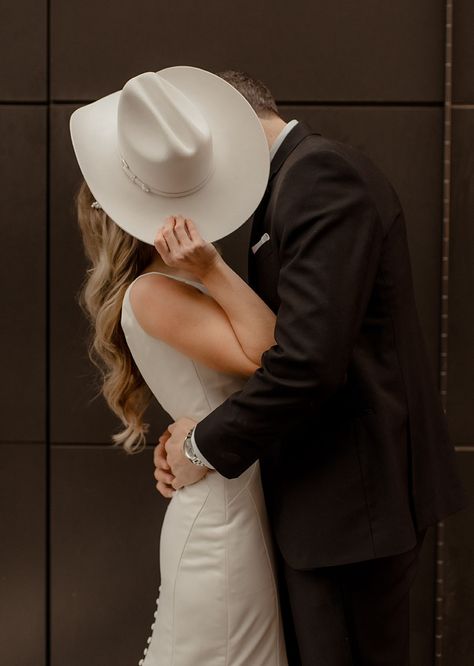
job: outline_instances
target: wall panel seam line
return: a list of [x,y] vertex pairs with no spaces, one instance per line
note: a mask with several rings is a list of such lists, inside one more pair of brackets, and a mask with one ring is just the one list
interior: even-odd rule
[[46,343],[45,412],[45,440],[45,496],[45,527],[46,564],[45,579],[45,647],[45,666],[50,666],[52,661],[52,650],[51,639],[52,635],[51,618],[51,582],[52,578],[51,565],[51,460],[51,421],[50,417],[51,385],[51,337],[50,333],[51,309],[50,286],[51,282],[50,251],[50,236],[51,162],[50,155],[51,131],[51,0],[46,0],[46,87],[47,102],[46,111],[46,214],[45,237],[45,299],[46,311],[45,315],[46,327],[45,339]]
[[[449,278],[449,255],[451,211],[451,172],[452,150],[452,83],[453,5],[453,0],[445,0],[445,40],[444,63],[444,91],[443,148],[442,153],[443,165],[442,210],[441,265],[439,341],[439,387],[442,406],[446,415],[448,382],[447,374],[448,366]],[[446,534],[444,521],[439,521],[436,526],[435,563],[434,645],[434,662],[436,666],[441,666],[444,660],[443,645],[445,595],[445,564],[446,550],[445,546]]]

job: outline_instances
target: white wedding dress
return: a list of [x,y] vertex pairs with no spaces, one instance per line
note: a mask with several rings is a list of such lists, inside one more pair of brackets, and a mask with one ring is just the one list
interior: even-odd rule
[[[142,658],[136,658],[140,666],[287,666],[287,660],[276,583],[274,557],[257,461],[238,478],[228,479],[213,470],[197,483],[178,490],[169,502],[162,527],[160,545],[161,584],[151,633]],[[166,343],[147,334],[139,325],[132,310],[129,293],[135,279],[126,290],[123,301],[121,323],[129,348],[138,368],[157,400],[173,420],[186,416],[199,421],[245,383],[245,379],[217,371],[192,360]],[[207,293],[204,284],[166,273],[172,279],[182,280]]]

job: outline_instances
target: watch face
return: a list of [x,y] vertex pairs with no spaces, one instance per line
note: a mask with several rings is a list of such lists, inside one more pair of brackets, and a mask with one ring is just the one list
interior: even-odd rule
[[187,436],[185,440],[184,447],[185,453],[189,459],[193,454],[191,438]]

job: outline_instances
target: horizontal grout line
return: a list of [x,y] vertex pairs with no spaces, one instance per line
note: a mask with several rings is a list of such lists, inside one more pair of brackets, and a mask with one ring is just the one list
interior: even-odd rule
[[[389,101],[371,100],[363,101],[357,100],[351,101],[337,100],[309,101],[293,100],[277,101],[277,105],[283,107],[287,106],[310,107],[332,106],[363,107],[369,106],[384,107],[442,107],[444,102],[438,101]],[[21,106],[74,105],[85,105],[97,100],[69,100],[71,99],[57,100],[53,99],[51,100],[36,101],[26,100],[0,100],[0,106]],[[461,108],[462,105],[453,105],[453,108]],[[462,108],[469,108],[474,105],[466,105]]]
[[470,103],[472,104],[452,104],[451,107],[452,109],[459,110],[474,110],[474,104]]
[[[78,442],[68,443],[51,442],[49,446],[52,448],[92,448],[103,449],[105,448],[113,450],[114,448],[111,443],[84,443]],[[42,441],[16,440],[18,441],[10,440],[0,440],[0,451],[1,451],[2,446],[16,446],[20,447],[33,446],[37,446],[46,449],[48,446],[46,440]],[[154,444],[147,444],[146,448],[150,449],[156,445]],[[116,450],[121,450],[118,446]]]
[[4,101],[6,100],[0,100],[0,106],[48,106],[48,100],[38,101],[13,100]]
[[20,446],[31,445],[46,446],[46,440],[16,440],[13,439],[9,440],[0,440],[0,446]]
[[[95,448],[106,448],[115,449],[111,443],[98,442],[94,443],[88,442],[51,442],[50,446],[54,448],[57,447],[65,448],[72,447]],[[0,440],[0,446],[5,445],[16,445],[20,446],[25,445],[35,445],[46,446],[46,442],[39,440],[15,440],[17,441],[9,440]],[[454,447],[457,452],[474,452],[474,444],[459,444]],[[155,443],[146,443],[147,448],[155,447]],[[118,446],[116,450],[120,450]]]
[[[316,100],[312,101],[304,100],[276,100],[277,106],[299,106],[303,107],[320,106],[407,106],[422,106],[443,107],[443,101],[392,101],[370,100],[365,101],[357,100],[352,101],[342,100]],[[52,99],[50,103],[55,105],[66,104],[88,104],[96,100],[56,100]]]
[[[97,442],[95,443],[88,442],[84,443],[78,442],[51,442],[51,448],[66,448],[70,447],[91,448],[104,448],[121,451],[120,447],[114,447],[112,443]],[[156,444],[152,443],[146,445],[146,448],[151,448],[158,444],[158,437]]]
[[404,107],[408,107],[412,106],[419,107],[441,107],[445,104],[441,101],[401,101],[397,100],[391,101],[374,100],[360,101],[331,100],[323,101],[277,101],[276,102],[278,106],[361,106],[380,106],[395,107],[399,106]]

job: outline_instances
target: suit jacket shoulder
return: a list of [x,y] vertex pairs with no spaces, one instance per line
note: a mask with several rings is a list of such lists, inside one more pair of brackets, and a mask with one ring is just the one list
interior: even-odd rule
[[277,203],[279,197],[291,196],[295,191],[302,206],[305,204],[304,193],[310,191],[317,179],[321,174],[340,179],[342,197],[347,183],[347,176],[349,172],[367,192],[378,211],[385,234],[394,218],[401,213],[402,208],[398,195],[384,173],[372,161],[368,156],[352,145],[328,138],[316,133],[309,133],[289,152],[273,172],[274,178],[265,215],[273,216],[278,208]]

